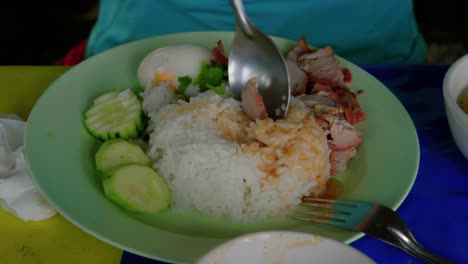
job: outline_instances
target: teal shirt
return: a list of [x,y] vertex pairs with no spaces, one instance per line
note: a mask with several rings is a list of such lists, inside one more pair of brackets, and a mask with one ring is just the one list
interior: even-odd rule
[[[298,40],[304,35],[310,45],[317,46],[331,45],[337,54],[356,63],[423,63],[426,53],[427,47],[418,29],[413,12],[412,0],[263,0],[244,0],[245,9],[251,19],[260,29],[268,34],[293,40]],[[235,24],[229,0],[101,0],[99,17],[90,35],[86,52],[87,57],[124,43],[139,39],[171,33],[195,31],[235,31]]]

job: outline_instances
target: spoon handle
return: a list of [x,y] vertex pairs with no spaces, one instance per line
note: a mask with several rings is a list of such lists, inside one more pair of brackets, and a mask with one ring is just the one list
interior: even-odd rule
[[245,11],[242,0],[230,0],[231,4],[238,24],[242,29],[247,36],[251,37],[253,36],[253,32],[252,25]]

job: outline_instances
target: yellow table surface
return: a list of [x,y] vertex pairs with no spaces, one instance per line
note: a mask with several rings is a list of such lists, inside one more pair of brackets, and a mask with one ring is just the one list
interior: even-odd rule
[[[97,239],[73,225],[59,214],[44,221],[23,221],[3,210],[0,205],[0,264],[42,264],[65,263],[69,264],[80,263],[119,264],[122,254],[121,250]],[[40,96],[49,85],[69,68],[65,67],[33,66],[0,66],[0,113],[15,113],[26,120],[33,106]]]

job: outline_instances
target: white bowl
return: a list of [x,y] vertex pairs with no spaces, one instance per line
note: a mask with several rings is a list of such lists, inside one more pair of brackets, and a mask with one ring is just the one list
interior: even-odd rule
[[468,159],[468,115],[457,105],[456,101],[458,96],[464,88],[468,86],[468,54],[458,59],[458,60],[450,67],[445,76],[443,83],[443,92],[446,112],[449,125],[453,137],[456,144],[466,158]]
[[249,234],[232,239],[217,247],[210,251],[198,260],[195,264],[250,264],[268,264],[272,263],[291,264],[330,263],[365,264],[373,264],[375,262],[357,250],[341,242],[328,238],[307,233],[284,231],[272,231],[270,232],[261,232]]

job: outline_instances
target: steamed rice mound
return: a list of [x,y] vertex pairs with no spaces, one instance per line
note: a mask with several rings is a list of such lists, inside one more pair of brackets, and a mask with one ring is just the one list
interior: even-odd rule
[[317,194],[324,190],[330,175],[329,151],[325,134],[309,110],[298,99],[293,99],[288,114],[285,119],[274,121],[270,119],[251,121],[243,112],[238,101],[231,98],[225,99],[211,92],[207,92],[191,98],[189,102],[182,101],[162,107],[159,111],[150,111],[149,115],[154,125],[154,130],[150,133],[149,148],[149,156],[154,161],[154,166],[167,181],[172,191],[175,210],[196,210],[209,215],[228,217],[235,222],[241,222],[258,220],[271,216],[284,216],[300,203],[301,197],[310,193]]

